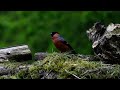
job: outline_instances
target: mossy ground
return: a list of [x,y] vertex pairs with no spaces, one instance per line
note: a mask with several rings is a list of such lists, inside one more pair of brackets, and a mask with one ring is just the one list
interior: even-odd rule
[[[29,69],[21,70],[19,72],[12,75],[5,76],[5,75],[0,77],[2,79],[41,79],[46,76],[46,79],[119,79],[120,75],[120,65],[115,64],[117,65],[104,64],[103,62],[99,61],[90,61],[83,59],[82,59],[77,55],[71,55],[65,54],[51,53],[53,54],[49,54],[44,60],[40,61],[36,61],[18,62],[8,62],[1,64],[0,65],[1,66],[3,65],[10,68],[15,68],[21,65],[28,66],[26,65],[30,65]],[[53,76],[49,77],[48,77],[43,73],[47,72],[47,75],[51,73],[51,72],[55,74],[50,74]],[[42,74],[41,72],[42,70]]]

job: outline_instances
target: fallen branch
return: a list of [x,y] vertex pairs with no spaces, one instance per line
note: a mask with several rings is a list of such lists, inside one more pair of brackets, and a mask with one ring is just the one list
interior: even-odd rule
[[27,45],[23,45],[21,46],[10,47],[8,48],[0,49],[0,61],[2,62],[12,60],[19,61],[23,61],[24,59],[24,61],[28,60],[32,60],[32,55],[30,50],[28,46]]

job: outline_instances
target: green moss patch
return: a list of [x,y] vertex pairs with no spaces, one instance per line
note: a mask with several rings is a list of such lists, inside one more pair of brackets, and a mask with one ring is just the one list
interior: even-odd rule
[[[29,64],[29,67],[19,70],[19,72],[10,73],[12,74],[10,75],[6,75],[0,76],[0,79],[8,79],[6,78],[15,79],[119,79],[120,75],[120,65],[115,64],[117,65],[104,64],[103,62],[99,61],[88,61],[87,59],[83,59],[78,56],[80,55],[59,54],[61,53],[51,53],[53,54],[49,54],[44,60],[37,61],[31,62],[33,63],[21,62],[10,62],[2,64],[0,64],[0,66],[2,65],[8,68],[10,68],[15,69],[12,71],[16,70],[17,67],[22,66],[28,66]],[[32,61],[27,61],[30,62]]]

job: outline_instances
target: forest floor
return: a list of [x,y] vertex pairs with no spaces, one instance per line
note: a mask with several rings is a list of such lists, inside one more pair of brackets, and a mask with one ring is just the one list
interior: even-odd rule
[[51,53],[53,54],[49,54],[44,60],[34,61],[33,60],[21,62],[10,61],[8,62],[0,63],[0,79],[119,79],[120,75],[120,65],[114,64],[115,65],[107,64],[106,64],[101,61],[92,61],[85,59],[79,57],[79,55],[71,55],[65,54]]

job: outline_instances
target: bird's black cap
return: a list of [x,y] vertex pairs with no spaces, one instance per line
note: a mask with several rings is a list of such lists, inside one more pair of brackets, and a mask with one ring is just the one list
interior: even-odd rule
[[51,36],[52,36],[57,33],[60,34],[57,32],[51,32]]

